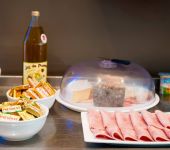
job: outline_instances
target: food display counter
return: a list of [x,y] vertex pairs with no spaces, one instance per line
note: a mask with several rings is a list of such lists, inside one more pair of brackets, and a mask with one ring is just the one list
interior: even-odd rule
[[[3,137],[0,137],[0,148],[1,150],[6,149],[16,150],[27,149],[44,149],[48,150],[52,149],[67,150],[78,149],[76,150],[84,149],[82,150],[98,149],[102,150],[103,149],[112,149],[116,147],[122,148],[127,147],[132,147],[127,145],[120,146],[122,145],[100,144],[85,143],[83,138],[83,134],[80,113],[78,112],[73,111],[60,104],[56,101],[52,108],[51,108],[46,122],[44,126],[40,132],[30,139],[28,140],[17,142],[6,141]],[[0,76],[0,101],[2,102],[7,100],[6,93],[6,92],[9,88],[13,86],[22,84],[22,77],[20,76]],[[151,109],[150,111],[153,111],[155,109],[159,109],[165,111],[170,111],[170,98],[168,97],[160,97],[160,101],[158,105]],[[56,89],[58,89],[62,78],[61,76],[52,76],[48,77],[49,84],[50,83]],[[159,79],[154,79],[157,93],[159,92]],[[27,129],[31,131],[31,127]],[[136,147],[140,147],[142,146],[138,146]]]

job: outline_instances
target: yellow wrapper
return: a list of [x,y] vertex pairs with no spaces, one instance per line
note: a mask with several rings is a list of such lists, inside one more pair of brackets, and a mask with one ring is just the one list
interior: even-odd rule
[[23,119],[21,120],[30,120],[36,118],[34,116],[30,114],[25,111],[21,111],[23,112],[18,112],[19,116]]
[[42,115],[42,111],[34,106],[29,105],[28,107],[27,105],[26,111],[31,114],[37,117],[40,117]]

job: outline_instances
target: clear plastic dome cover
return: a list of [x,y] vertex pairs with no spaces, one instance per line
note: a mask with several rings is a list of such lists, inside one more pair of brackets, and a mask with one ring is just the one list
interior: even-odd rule
[[85,62],[75,65],[68,69],[63,78],[60,89],[60,97],[65,101],[76,104],[85,104],[100,107],[124,107],[135,106],[139,105],[140,106],[147,105],[154,100],[155,96],[155,88],[153,79],[150,75],[144,68],[137,64],[132,62],[121,60],[111,59],[113,60],[100,60]]

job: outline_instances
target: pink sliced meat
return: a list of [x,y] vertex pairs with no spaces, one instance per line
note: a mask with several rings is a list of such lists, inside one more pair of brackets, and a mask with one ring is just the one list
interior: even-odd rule
[[128,113],[120,112],[116,112],[115,114],[117,123],[122,133],[124,140],[136,141],[137,139],[137,137],[131,122],[130,117]]
[[163,130],[153,126],[148,126],[148,130],[150,133],[150,134],[155,141],[168,141],[169,140]]
[[167,137],[170,139],[170,129],[166,128],[163,129],[163,130]]
[[170,129],[170,114],[165,113],[159,110],[156,110],[155,113],[158,119],[163,126]]
[[148,130],[143,128],[140,128],[136,127],[135,130],[136,133],[139,141],[141,140],[142,141],[153,141],[153,140]]
[[147,112],[149,111],[143,110],[145,111],[141,111],[141,113],[144,119],[148,126],[153,126],[160,129],[163,129],[163,127],[159,121],[155,113]]
[[123,106],[126,107],[131,106],[137,103],[137,101],[135,97],[128,97],[130,98],[126,98],[123,103]]
[[139,112],[130,112],[130,116],[132,124],[138,138],[138,140],[147,141],[153,141],[153,140],[147,129],[147,125],[142,116]]
[[140,114],[142,113],[136,112],[130,112],[130,116],[133,127],[140,127],[146,129],[147,129],[147,125],[142,115]]
[[101,111],[101,113],[103,121],[104,126],[106,130],[109,134],[109,135],[113,137],[113,139],[123,140],[123,137],[119,128],[117,124],[114,112],[111,112]]
[[93,109],[91,109],[88,111],[88,115],[89,127],[91,131],[95,136],[95,137],[100,138],[107,138],[111,139],[112,138],[106,131],[103,124],[102,117],[100,112]]

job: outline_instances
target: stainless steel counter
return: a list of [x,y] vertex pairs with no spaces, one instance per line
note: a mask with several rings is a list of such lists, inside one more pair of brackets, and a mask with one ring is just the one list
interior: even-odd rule
[[[39,133],[32,138],[28,140],[19,142],[10,142],[0,138],[0,150],[6,149],[17,150],[24,149],[22,150],[29,149],[44,149],[51,150],[49,149],[70,150],[75,149],[79,150],[81,149],[85,150],[98,149],[102,150],[105,149],[112,149],[118,147],[118,146],[114,145],[98,144],[88,144],[84,142],[80,116],[80,113],[72,111],[61,105],[57,102],[56,101],[54,105],[50,110],[50,112],[47,120],[45,125]],[[8,100],[7,99],[5,95],[5,94],[7,90],[8,89],[12,86],[21,84],[22,80],[21,76],[0,76],[0,101]],[[170,98],[168,97],[161,97],[161,101],[160,102],[156,107],[152,109],[160,109],[166,111],[170,111]],[[48,80],[56,89],[58,87],[61,81],[61,77],[49,77]],[[158,79],[155,79],[155,80],[156,85],[160,85]],[[124,147],[126,146],[122,147],[119,146],[119,150],[120,149],[126,148]],[[31,131],[31,128],[27,129]],[[139,148],[134,148],[137,149],[141,149]]]

